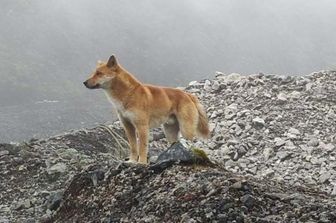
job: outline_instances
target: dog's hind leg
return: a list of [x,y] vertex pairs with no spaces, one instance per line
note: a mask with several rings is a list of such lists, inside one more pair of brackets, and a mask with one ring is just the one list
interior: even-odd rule
[[178,141],[178,134],[180,129],[179,128],[179,124],[176,118],[176,117],[173,118],[175,119],[168,122],[163,125],[164,133],[168,142],[172,144]]
[[179,124],[179,128],[183,137],[188,140],[192,140],[194,136],[196,136],[197,125],[198,121],[198,112],[196,108],[192,102],[188,103],[186,103],[179,107],[179,109],[176,115]]

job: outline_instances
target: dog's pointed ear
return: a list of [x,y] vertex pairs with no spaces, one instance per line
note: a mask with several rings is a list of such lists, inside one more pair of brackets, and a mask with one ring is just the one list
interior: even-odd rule
[[110,57],[107,63],[107,67],[111,68],[117,65],[117,61],[115,56],[114,55],[110,56]]

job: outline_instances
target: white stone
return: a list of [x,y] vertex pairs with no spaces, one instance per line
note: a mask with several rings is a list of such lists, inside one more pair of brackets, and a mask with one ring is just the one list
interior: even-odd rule
[[64,173],[66,171],[67,167],[65,163],[58,163],[54,165],[47,169],[48,174],[60,173]]

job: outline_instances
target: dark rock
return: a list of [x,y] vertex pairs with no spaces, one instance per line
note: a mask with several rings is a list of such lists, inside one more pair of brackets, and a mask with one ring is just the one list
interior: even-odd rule
[[179,161],[184,162],[193,162],[193,161],[195,158],[192,153],[191,151],[186,148],[179,142],[175,143],[165,151],[160,154],[157,159],[156,162],[167,161],[167,160],[179,162]]
[[48,209],[51,210],[56,210],[60,205],[63,197],[63,193],[58,191],[56,192],[51,193],[51,194],[48,200]]
[[166,165],[171,162],[166,162],[168,161],[179,162],[187,164],[206,164],[210,165],[212,164],[208,157],[207,156],[202,150],[198,149],[189,150],[179,142],[172,144],[167,150],[166,150],[159,155],[156,161],[156,163],[163,163],[161,164]]
[[243,204],[245,206],[248,208],[252,208],[255,205],[256,199],[252,196],[248,194],[245,195],[240,198],[240,200]]
[[149,166],[149,169],[154,171],[155,173],[159,173],[172,166],[176,161],[172,160],[163,160],[158,162],[157,162],[154,164]]
[[14,155],[18,154],[18,152],[22,149],[19,146],[11,144],[5,143],[0,143],[0,152],[2,151],[5,155],[5,153],[7,154]]

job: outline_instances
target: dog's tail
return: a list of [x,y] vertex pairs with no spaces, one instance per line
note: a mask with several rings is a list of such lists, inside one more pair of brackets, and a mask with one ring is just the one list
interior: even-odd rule
[[189,94],[188,94],[195,105],[198,111],[199,116],[198,117],[197,131],[198,135],[204,138],[209,138],[210,136],[210,132],[208,123],[208,119],[204,109],[202,105],[199,101],[196,96]]

